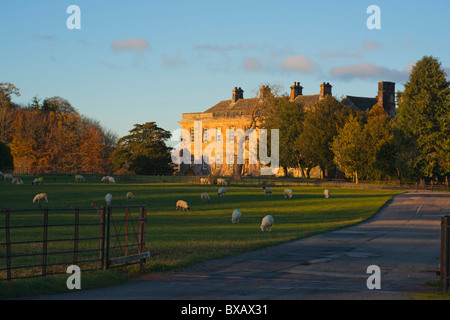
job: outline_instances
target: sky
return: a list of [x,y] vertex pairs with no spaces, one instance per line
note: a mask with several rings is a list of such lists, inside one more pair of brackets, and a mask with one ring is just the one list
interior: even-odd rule
[[[407,1],[356,0],[350,1],[286,1],[247,0],[215,1],[90,0],[28,0],[4,1],[0,1],[0,27],[3,32],[0,48],[0,82],[10,82],[19,88],[21,96],[12,98],[14,102],[27,106],[36,95],[41,100],[55,96],[64,98],[83,115],[96,120],[120,137],[125,135],[137,124],[153,121],[162,128],[172,132],[180,127],[181,113],[202,112],[223,100],[231,99],[234,86],[244,89],[244,98],[254,98],[262,84],[276,85],[288,93],[293,82],[300,82],[303,87],[303,94],[317,94],[321,83],[328,82],[333,86],[332,93],[337,99],[347,95],[376,97],[378,81],[391,81],[396,83],[396,90],[402,90],[412,66],[424,56],[435,56],[450,75],[450,27],[448,23],[450,4],[449,0]],[[380,29],[368,28],[375,12],[366,10],[372,5],[378,5]],[[72,4],[78,6],[80,15],[74,16],[75,11],[67,10]],[[79,29],[69,27],[79,21]]]

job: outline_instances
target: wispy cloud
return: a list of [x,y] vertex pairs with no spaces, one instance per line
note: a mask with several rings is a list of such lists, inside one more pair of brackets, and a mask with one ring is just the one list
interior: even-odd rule
[[131,38],[127,39],[121,40],[116,40],[112,43],[111,48],[114,52],[127,51],[133,51],[138,53],[142,53],[146,51],[150,51],[152,49],[148,41],[144,39],[140,38]]
[[262,64],[259,59],[255,58],[245,58],[243,62],[243,66],[244,70],[249,71],[260,71],[262,68]]
[[313,60],[306,55],[297,54],[283,59],[281,63],[282,70],[287,71],[291,71],[305,73],[311,73],[317,71],[317,67]]
[[365,41],[362,46],[362,50],[365,51],[374,51],[382,48],[383,47],[381,43],[373,41]]
[[408,70],[399,70],[391,69],[387,67],[383,66],[379,66],[371,63],[365,62],[361,62],[353,65],[347,65],[339,67],[332,68],[330,71],[331,75],[344,80],[361,79],[383,79],[390,80],[403,81],[408,78]]
[[34,35],[33,38],[34,40],[51,41],[55,41],[58,39],[54,36],[50,35]]
[[341,50],[323,50],[318,54],[320,58],[361,58],[364,56],[359,52],[349,52]]
[[186,62],[181,58],[180,54],[170,56],[166,54],[165,53],[162,57],[163,66],[168,67],[175,67],[177,66],[186,64]]

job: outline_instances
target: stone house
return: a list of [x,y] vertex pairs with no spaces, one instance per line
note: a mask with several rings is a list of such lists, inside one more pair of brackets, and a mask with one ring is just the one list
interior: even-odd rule
[[[255,113],[259,104],[261,104],[270,92],[270,88],[266,86],[261,86],[259,97],[255,98],[244,98],[244,91],[236,86],[232,91],[232,96],[230,100],[223,100],[205,111],[193,113],[183,113],[180,123],[182,129],[189,132],[191,163],[181,163],[179,167],[180,173],[185,173],[190,170],[197,175],[206,175],[210,174],[222,176],[231,176],[237,172],[243,175],[259,176],[260,172],[260,163],[252,164],[249,160],[249,138],[245,136],[245,162],[239,165],[236,160],[237,148],[237,142],[234,148],[234,152],[230,159],[226,159],[226,143],[223,143],[223,153],[217,152],[212,153],[212,158],[207,161],[203,158],[200,163],[194,163],[194,142],[197,141],[201,144],[202,154],[213,139],[221,143],[230,137],[227,134],[230,130],[248,132],[247,130],[252,129],[258,134]],[[395,83],[389,82],[378,82],[378,95],[374,97],[363,97],[347,96],[343,99],[344,105],[366,111],[376,104],[381,104],[390,116],[395,116]],[[316,102],[327,95],[332,95],[332,86],[328,83],[322,83],[318,94],[312,95],[303,95],[303,88],[298,81],[291,86],[290,101],[301,101],[307,109],[313,107]],[[291,169],[289,174],[298,175],[298,171]],[[201,127],[196,130],[195,125],[201,122]],[[210,138],[213,131],[215,138]]]

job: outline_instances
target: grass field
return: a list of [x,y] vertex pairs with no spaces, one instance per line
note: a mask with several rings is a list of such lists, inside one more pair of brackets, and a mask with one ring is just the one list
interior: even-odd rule
[[[145,266],[146,272],[164,272],[182,268],[200,262],[236,254],[340,228],[363,221],[371,217],[390,199],[400,192],[386,190],[339,188],[330,188],[331,197],[325,200],[322,187],[292,187],[294,194],[293,199],[284,199],[283,194],[284,187],[272,187],[273,195],[265,197],[261,186],[239,185],[227,185],[227,194],[221,198],[217,196],[218,186],[185,184],[149,183],[118,179],[115,186],[100,182],[100,177],[89,177],[85,183],[75,183],[73,176],[44,176],[44,185],[31,185],[32,177],[22,177],[24,185],[12,185],[8,182],[0,181],[0,206],[14,208],[32,208],[38,206],[31,201],[36,193],[47,192],[49,202],[48,208],[66,208],[69,203],[74,206],[89,207],[93,202],[99,205],[104,205],[104,197],[107,192],[113,195],[112,205],[126,205],[125,193],[131,190],[135,196],[133,204],[147,205],[146,247],[152,253]],[[0,297],[39,293],[68,290],[65,286],[66,276],[52,276],[59,280],[46,280],[40,279],[30,280],[0,281]],[[124,270],[105,273],[91,273],[91,287],[114,284],[128,277],[122,277]],[[272,215],[275,221],[271,232],[260,232],[261,219],[268,214]],[[14,223],[18,225],[24,222],[39,218],[37,213],[30,212],[14,217]],[[190,206],[190,211],[177,211],[174,206],[179,199],[186,200]],[[242,218],[238,224],[231,224],[231,215],[234,209],[242,210]],[[16,232],[15,241],[31,237],[33,233],[28,230]],[[49,219],[55,222],[64,222],[68,217],[61,213],[54,213]],[[211,198],[210,203],[202,203],[199,195],[203,192],[208,192]],[[98,236],[98,227],[84,230],[84,235]],[[47,284],[53,282],[59,283],[44,291],[43,281]],[[93,221],[100,219],[94,213],[87,218]],[[4,226],[4,216],[0,213],[0,226]],[[0,268],[4,268],[6,259],[0,259]],[[96,246],[99,241],[94,241],[86,246]],[[72,232],[61,227],[60,233]],[[5,254],[5,249],[0,247],[0,256]],[[25,250],[32,251],[38,249],[31,246]],[[90,287],[84,280],[84,288]],[[104,281],[94,281],[105,277]],[[128,273],[136,271],[131,268]],[[0,239],[4,239],[3,232]]]

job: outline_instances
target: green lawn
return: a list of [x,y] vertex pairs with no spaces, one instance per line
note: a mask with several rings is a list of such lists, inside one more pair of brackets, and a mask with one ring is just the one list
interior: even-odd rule
[[[72,176],[44,176],[44,185],[31,185],[32,177],[22,177],[24,185],[12,185],[8,182],[0,181],[0,206],[25,209],[38,206],[31,201],[36,193],[47,192],[49,209],[66,208],[70,202],[71,206],[90,207],[92,202],[103,206],[105,193],[111,193],[113,197],[112,205],[126,205],[125,193],[132,191],[135,196],[133,204],[147,204],[146,247],[152,253],[145,266],[146,272],[161,272],[178,269],[196,263],[240,253],[340,228],[363,221],[371,217],[389,200],[399,192],[386,190],[339,188],[329,188],[331,195],[330,199],[324,199],[322,187],[292,187],[294,194],[293,199],[284,199],[283,194],[284,187],[272,187],[273,195],[265,197],[261,186],[237,185],[226,186],[228,192],[222,197],[217,196],[218,186],[210,185],[175,184],[164,183],[154,184],[117,179],[116,186],[100,182],[100,177],[89,177],[85,183],[76,183]],[[39,293],[39,287],[43,288],[42,283],[49,280],[38,279],[32,280],[0,281],[0,297],[23,294],[25,289],[29,295]],[[19,225],[42,219],[39,212],[23,212],[19,215],[12,212],[11,225]],[[13,242],[42,235],[42,230],[33,230],[15,230]],[[73,222],[73,215],[50,211],[49,222],[56,223]],[[262,218],[268,214],[273,216],[275,221],[271,232],[261,232],[260,225]],[[190,211],[175,211],[176,200],[186,200],[190,206]],[[231,214],[236,208],[242,211],[242,217],[239,224],[231,224]],[[84,236],[98,236],[98,227],[94,226],[79,231]],[[93,212],[84,216],[80,221],[98,221],[99,216]],[[58,237],[73,233],[73,228],[60,227]],[[210,203],[202,203],[199,195],[203,192],[208,192],[211,198]],[[53,277],[61,279],[57,287],[64,292],[66,275]],[[31,245],[20,249],[28,252],[39,251],[39,245]],[[83,245],[87,248],[94,248],[99,244],[97,239]],[[117,282],[117,271],[106,273],[111,275],[111,284]],[[4,214],[0,214],[0,226],[5,226]],[[0,242],[4,241],[4,230],[0,230]],[[5,259],[0,259],[0,268],[5,268]],[[0,256],[5,254],[5,248],[0,246]],[[95,283],[93,279],[91,286],[108,285]],[[12,294],[14,287],[19,288]],[[53,287],[49,290],[59,291]],[[62,248],[51,248],[57,250]]]

